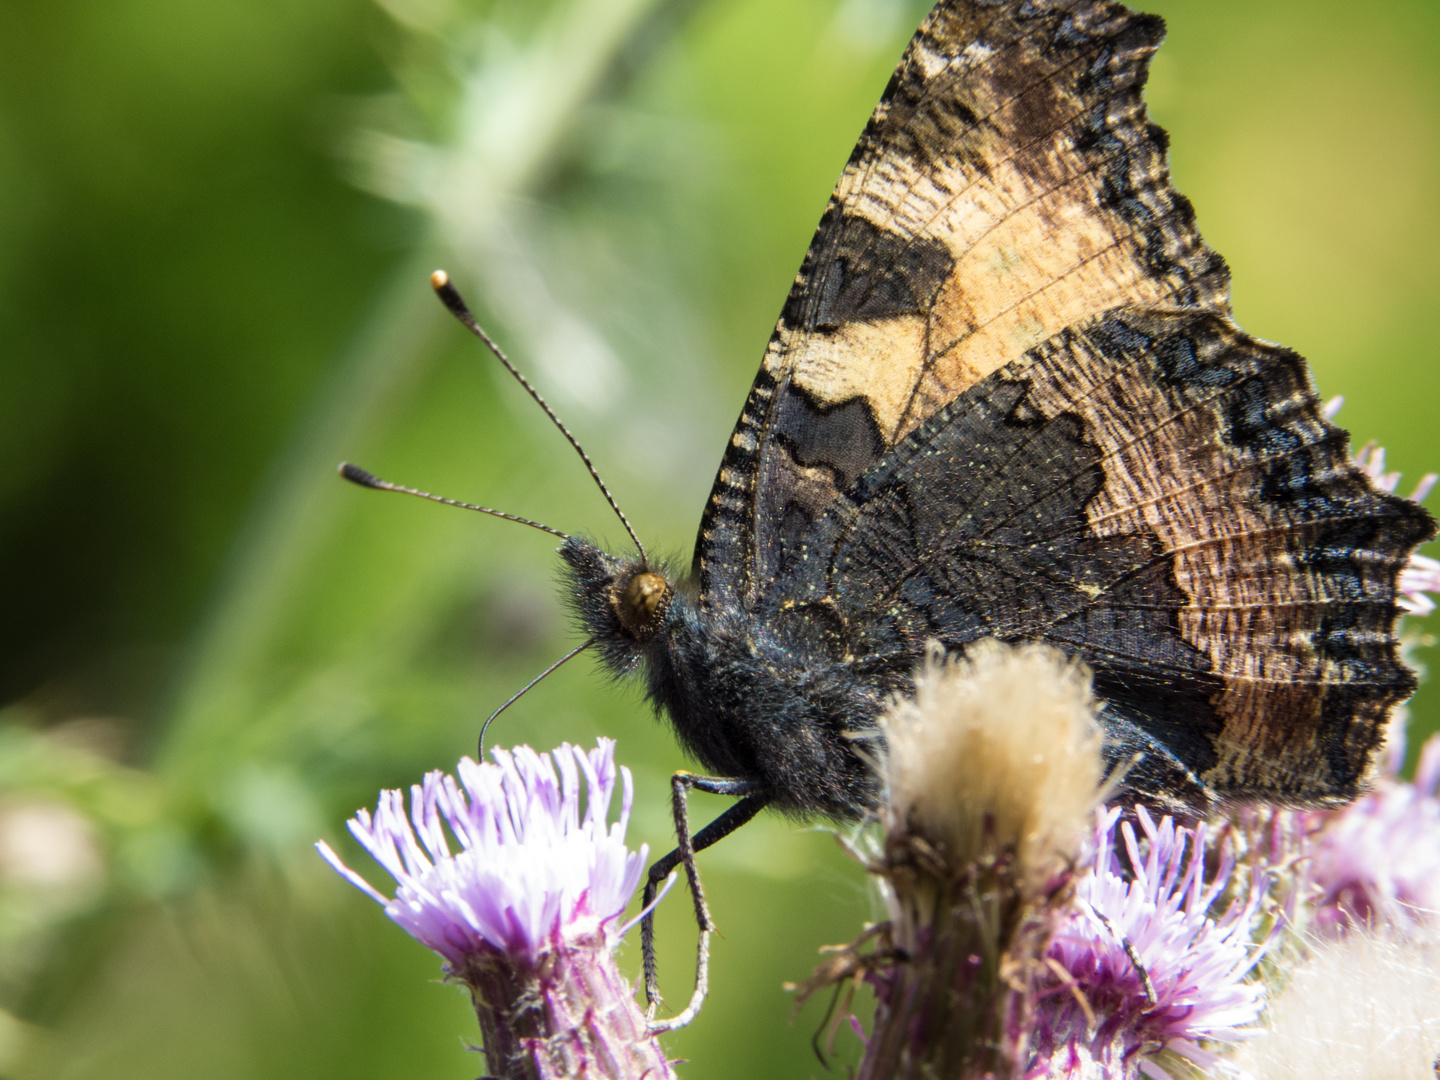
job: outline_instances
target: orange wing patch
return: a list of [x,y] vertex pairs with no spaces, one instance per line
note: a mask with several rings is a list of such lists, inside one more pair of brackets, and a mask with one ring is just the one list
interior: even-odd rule
[[845,323],[832,332],[798,335],[787,357],[791,382],[818,402],[839,403],[858,398],[865,400],[886,442],[893,443],[912,404],[913,393],[924,372],[930,329],[924,316],[911,314],[893,317],[881,321]]

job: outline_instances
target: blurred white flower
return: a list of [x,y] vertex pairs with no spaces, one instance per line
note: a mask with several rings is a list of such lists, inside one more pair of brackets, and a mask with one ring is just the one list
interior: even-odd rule
[[94,829],[89,820],[77,810],[57,801],[25,800],[0,807],[0,885],[43,890],[48,893],[87,894],[101,883],[105,876],[105,864]]

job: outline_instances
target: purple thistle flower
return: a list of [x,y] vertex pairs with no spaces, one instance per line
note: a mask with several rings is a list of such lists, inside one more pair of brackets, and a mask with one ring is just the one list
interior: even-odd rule
[[1312,918],[1316,930],[1338,932],[1354,924],[1396,928],[1410,933],[1433,920],[1440,907],[1440,774],[1440,736],[1434,736],[1423,746],[1414,784],[1403,782],[1394,775],[1404,751],[1400,744],[1391,755],[1390,769],[1370,794],[1337,811],[1311,814],[1309,881],[1319,893]]
[[[347,824],[354,837],[398,883],[394,899],[388,899],[342,863],[324,841],[316,849],[340,874],[382,905],[391,919],[455,967],[488,950],[533,958],[545,946],[577,934],[614,933],[616,920],[631,899],[644,871],[648,848],[631,853],[624,840],[634,792],[629,769],[618,769],[622,790],[620,819],[611,826],[606,822],[617,779],[613,740],[603,739],[588,753],[566,743],[551,754],[540,754],[526,746],[493,750],[494,765],[462,758],[457,769],[459,782],[437,769],[412,788],[409,818],[400,790],[382,791],[374,816],[362,808]],[[586,808],[581,819],[579,775],[586,780]],[[461,846],[453,855],[442,822]]]
[[[1385,450],[1372,441],[1359,449],[1354,455],[1353,461],[1369,478],[1376,488],[1389,493],[1396,493],[1402,474],[1398,471],[1390,472],[1385,471]],[[1421,501],[1432,491],[1440,477],[1434,473],[1426,473],[1408,498],[1417,503]]]
[[[1201,1041],[1226,1043],[1248,1038],[1264,1006],[1264,985],[1247,977],[1261,956],[1251,937],[1264,893],[1262,875],[1256,873],[1243,891],[1235,890],[1233,854],[1228,843],[1219,847],[1219,863],[1207,882],[1205,872],[1206,828],[1182,828],[1167,817],[1156,824],[1143,807],[1135,810],[1144,841],[1117,808],[1098,814],[1091,869],[1077,882],[1074,904],[1051,940],[1046,959],[1067,977],[1048,981],[1041,994],[1032,1043],[1039,1054],[1028,1076],[1132,1078],[1139,1071],[1158,1078],[1168,1075],[1150,1055],[1163,1051],[1205,1069],[1222,1060],[1200,1046]],[[1218,916],[1210,910],[1232,890],[1235,894]],[[1125,856],[1122,861],[1116,838],[1117,822]]]
[[[566,744],[546,755],[525,747],[492,751],[494,764],[461,759],[455,778],[436,770],[411,789],[409,816],[400,790],[382,791],[373,816],[362,808],[348,824],[352,834],[398,883],[392,900],[349,869],[323,841],[316,848],[337,872],[383,906],[389,918],[445,959],[447,975],[468,986],[481,1025],[489,1074],[511,1080],[545,1080],[573,1076],[663,1080],[674,1075],[634,1000],[632,986],[617,969],[612,953],[627,927],[617,925],[644,872],[648,850],[630,851],[624,842],[634,790],[630,772],[614,764],[614,741],[603,739],[589,752]],[[618,779],[622,792],[619,820],[607,821]],[[581,776],[586,796],[581,812]]]

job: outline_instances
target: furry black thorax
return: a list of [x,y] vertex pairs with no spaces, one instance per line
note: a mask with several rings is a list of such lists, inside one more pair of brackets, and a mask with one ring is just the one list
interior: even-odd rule
[[624,631],[613,599],[635,573],[660,572],[637,561],[613,558],[585,539],[572,537],[561,546],[566,597],[584,630],[594,638],[604,666],[617,678],[639,675],[652,706],[669,721],[683,747],[714,775],[758,783],[770,806],[793,816],[854,820],[875,805],[879,789],[874,767],[877,718],[890,695],[883,681],[866,680],[803,641],[782,639],[767,623],[735,610],[702,611],[689,591],[678,587],[655,634],[643,642]]

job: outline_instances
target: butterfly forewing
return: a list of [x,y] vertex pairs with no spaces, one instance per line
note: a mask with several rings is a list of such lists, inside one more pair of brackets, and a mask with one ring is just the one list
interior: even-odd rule
[[700,532],[697,556],[704,591],[752,603],[770,586],[783,551],[868,465],[966,388],[1075,322],[1126,303],[1227,307],[1228,272],[1195,231],[1190,203],[1170,188],[1163,131],[1148,122],[1141,94],[1148,63],[1164,32],[1161,21],[1106,3],[1012,4],[957,2],[937,6],[916,34],[838,184],[804,261],[723,465]]

